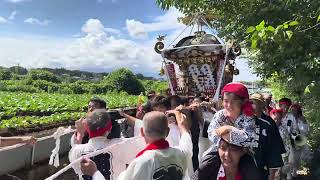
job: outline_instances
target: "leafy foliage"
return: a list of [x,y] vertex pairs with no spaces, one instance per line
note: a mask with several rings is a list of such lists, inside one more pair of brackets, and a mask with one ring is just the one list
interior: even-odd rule
[[104,83],[110,85],[113,90],[120,92],[120,91],[124,91],[130,94],[134,94],[137,95],[145,91],[145,90],[142,84],[141,83],[131,71],[125,68],[121,68],[111,73],[105,78]]
[[9,68],[10,71],[15,74],[20,75],[25,75],[29,72],[28,71],[26,68],[19,66],[13,66]]
[[29,71],[27,75],[27,79],[30,81],[37,80],[44,80],[49,82],[58,83],[59,81],[57,77],[58,76],[56,76],[52,73],[48,71],[44,70],[33,70]]
[[[88,101],[94,96],[88,94],[80,95],[65,95],[59,94],[37,93],[16,93],[0,92],[0,128],[16,127],[33,126],[39,123],[42,124],[46,124],[54,122],[60,122],[66,120],[75,120],[80,117],[78,116],[87,110]],[[137,102],[138,96],[133,96],[123,92],[120,93],[112,92],[105,95],[98,96],[106,101],[109,108],[126,107],[130,107],[135,106]]]
[[[146,87],[148,90],[153,89],[159,92],[166,87],[166,83],[157,80],[151,77],[146,77],[141,74],[134,75],[130,70],[124,68],[115,71],[108,76],[107,73],[92,73],[81,71],[71,71],[64,69],[53,69],[47,68],[37,69],[29,71],[27,75],[18,75],[28,72],[25,68],[19,66],[15,66],[8,69],[0,67],[0,82],[0,91],[21,92],[46,92],[50,93],[73,94],[102,94],[114,91],[120,92],[124,91],[130,94],[139,94],[145,91],[144,85],[151,85]],[[84,77],[70,76],[70,74],[75,75],[81,74]],[[103,80],[99,80],[101,75],[106,75]],[[62,74],[64,73],[70,73],[68,74]]]
[[[67,95],[59,94],[37,93],[16,93],[0,92],[0,110],[1,108],[0,116],[12,116],[16,115],[20,113],[30,112],[39,113],[50,112],[75,111],[82,111],[86,110],[87,105],[88,101],[93,95],[86,94],[82,95]],[[124,107],[135,105],[137,96],[128,95],[126,92],[118,93],[112,92],[105,95],[98,96],[107,101],[109,108]]]
[[147,91],[154,90],[158,92],[162,92],[166,91],[169,87],[168,88],[168,83],[165,81],[148,80],[147,80],[145,80],[141,81],[141,82],[145,88],[146,90]]
[[0,80],[10,80],[12,78],[12,74],[9,70],[5,69],[0,69]]
[[85,115],[85,113],[83,112],[64,112],[62,113],[56,113],[49,116],[17,116],[7,120],[2,120],[0,123],[0,129],[3,128],[16,128],[33,127],[55,123],[67,121],[75,121],[79,119],[81,117]]

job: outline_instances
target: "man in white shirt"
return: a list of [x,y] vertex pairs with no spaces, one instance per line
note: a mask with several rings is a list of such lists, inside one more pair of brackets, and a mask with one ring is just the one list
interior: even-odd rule
[[282,108],[283,116],[281,124],[282,124],[288,128],[289,133],[297,133],[298,127],[297,128],[297,123],[296,119],[291,112],[289,112],[290,107],[292,104],[291,100],[287,98],[283,98],[279,100],[279,106],[281,110]]
[[[169,109],[170,102],[163,96],[156,96],[152,99],[151,103],[151,107],[153,111],[158,111],[167,114],[170,131],[166,139],[169,143],[171,147],[178,146],[179,144],[180,136],[179,129],[176,124],[173,116],[169,116],[167,113]],[[134,117],[127,114],[122,111],[119,111],[119,114],[127,119],[129,125],[133,127],[134,129],[134,136],[139,136],[140,134],[140,130],[143,126],[143,121],[140,119]]]
[[[110,133],[112,128],[112,124],[111,119],[108,113],[105,109],[97,109],[92,112],[88,113],[87,118],[82,123],[87,132],[89,136],[89,141],[85,144],[81,144],[81,140],[77,142],[74,134],[71,139],[71,144],[72,148],[69,153],[69,158],[70,162],[75,161],[83,155],[102,149],[114,144],[123,141],[119,138],[115,139],[107,139],[108,134]],[[121,171],[115,172],[112,161],[116,158],[111,152],[98,155],[92,158],[97,164],[99,170],[101,170],[104,177],[108,179],[115,179]],[[91,177],[83,176],[80,169],[80,163],[73,166],[74,171],[79,175],[79,179],[91,179]],[[125,169],[125,163],[124,166],[121,170]]]
[[[169,131],[167,117],[162,113],[153,111],[145,115],[143,119],[143,128],[141,128],[141,133],[147,143],[147,147],[145,149],[138,153],[135,160],[133,160],[125,171],[121,173],[118,179],[121,180],[151,180],[155,179],[160,180],[176,180],[189,179],[187,172],[188,160],[191,160],[192,154],[192,144],[191,137],[189,133],[189,126],[184,115],[177,111],[175,113],[178,126],[180,130],[181,136],[179,147],[175,148],[169,147],[169,143],[165,139]],[[92,161],[88,159],[84,159],[81,164],[82,166],[82,172],[93,176],[93,180],[103,180],[105,179],[97,169]]]
[[294,161],[294,144],[291,137],[292,135],[296,135],[298,132],[297,120],[291,112],[289,112],[289,110],[292,104],[291,100],[288,98],[281,98],[279,101],[279,106],[283,113],[283,117],[281,121],[281,128],[279,126],[279,129],[286,129],[287,130],[290,141],[284,142],[289,149],[288,156],[288,157],[284,159],[285,166],[283,166],[288,168],[282,168],[288,170],[285,172],[287,175],[287,179],[292,179],[292,176],[294,176],[297,174],[294,171],[293,167]]

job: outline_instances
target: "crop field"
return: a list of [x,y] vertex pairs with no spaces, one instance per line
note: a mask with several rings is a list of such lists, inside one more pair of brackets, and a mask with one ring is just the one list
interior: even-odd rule
[[132,107],[136,105],[137,101],[137,96],[129,95],[125,93],[110,93],[102,95],[96,95],[84,94],[80,95],[72,94],[59,94],[37,93],[20,93],[0,92],[0,129],[29,128],[51,124],[60,123],[66,121],[74,121],[85,115],[89,99],[93,97],[98,97],[105,100],[109,109],[120,107]]

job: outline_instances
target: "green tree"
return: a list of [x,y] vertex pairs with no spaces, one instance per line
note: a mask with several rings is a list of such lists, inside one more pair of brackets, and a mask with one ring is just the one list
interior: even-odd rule
[[44,70],[33,70],[29,71],[26,78],[30,81],[37,80],[44,80],[49,82],[58,83],[59,83],[59,81],[57,77],[58,76],[56,76],[52,73],[48,71]]
[[127,92],[129,94],[137,95],[141,93],[139,92],[144,92],[145,90],[142,84],[130,70],[125,68],[121,68],[121,69],[116,70],[111,73],[104,79],[103,83],[111,86],[113,90],[120,92],[123,91]]
[[10,71],[15,74],[20,75],[25,75],[29,72],[28,71],[26,68],[19,66],[13,66],[9,68]]
[[73,83],[69,84],[69,88],[73,91],[74,94],[80,94],[89,93],[90,91],[90,87],[91,83],[87,81],[82,80],[78,80],[80,81],[77,81]]
[[0,80],[10,80],[12,77],[12,73],[7,69],[0,69]]
[[45,92],[52,93],[58,91],[58,85],[55,83],[50,82],[45,80],[34,80],[33,82],[32,80],[32,85],[37,88],[43,90]]

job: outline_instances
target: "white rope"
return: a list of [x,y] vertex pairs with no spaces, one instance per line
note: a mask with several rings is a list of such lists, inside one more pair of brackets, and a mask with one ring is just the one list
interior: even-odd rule
[[[84,158],[82,157],[79,158],[68,165],[60,170],[58,172],[47,178],[44,180],[51,180],[55,179],[59,176],[65,172],[69,169],[72,168],[73,165],[77,163],[81,163],[79,162]],[[102,149],[88,154],[83,157],[85,157],[90,158],[96,156],[105,152],[107,148],[103,149]]]
[[59,127],[56,132],[52,135],[50,136],[53,137],[55,139],[56,139],[55,145],[56,145],[54,149],[53,148],[52,153],[50,157],[49,164],[50,165],[54,165],[52,166],[58,167],[60,165],[59,160],[60,141],[60,137],[65,134],[68,133],[72,132],[71,127],[67,128],[69,129],[62,128],[64,127]]
[[189,34],[190,37],[192,33],[194,28],[194,24],[193,23],[191,30]]
[[36,144],[35,143],[32,147],[31,161],[30,165],[31,164],[32,167],[34,164],[34,160],[35,148]]

